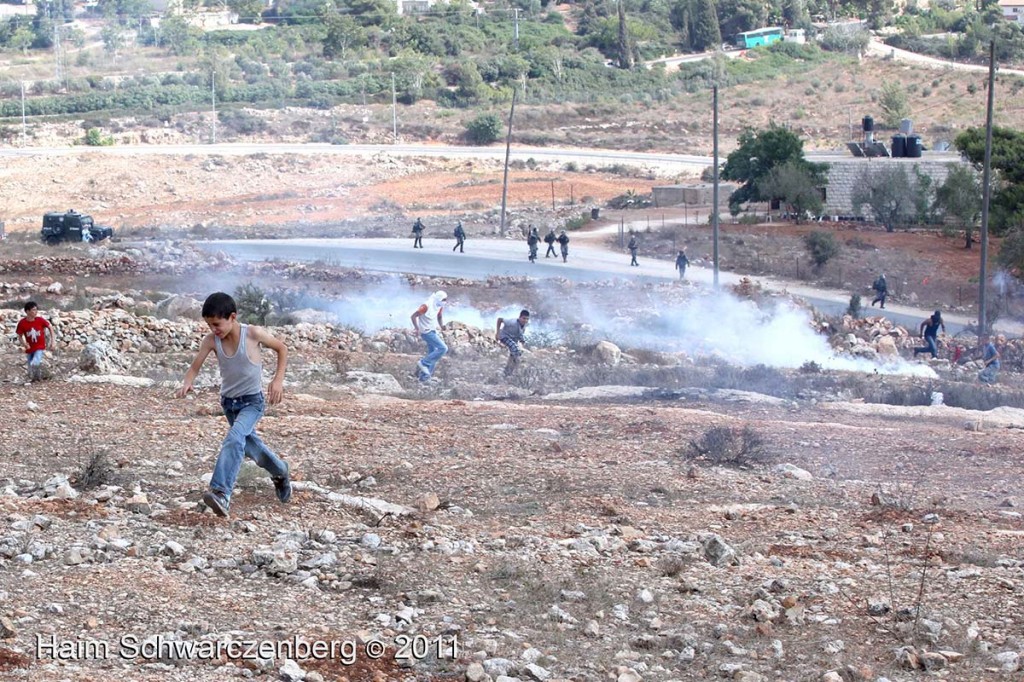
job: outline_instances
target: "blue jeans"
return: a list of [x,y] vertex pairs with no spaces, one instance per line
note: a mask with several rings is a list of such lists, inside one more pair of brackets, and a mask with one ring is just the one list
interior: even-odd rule
[[924,338],[926,345],[922,347],[918,347],[914,348],[914,353],[915,357],[919,353],[930,352],[933,358],[937,358],[937,338],[933,336],[925,336]]
[[983,369],[978,375],[978,379],[984,383],[995,383],[999,370],[999,366],[995,364],[990,364]]
[[29,368],[37,367],[41,366],[45,350],[37,350],[26,354],[27,358],[27,364]]
[[269,473],[271,477],[279,478],[288,475],[288,466],[262,442],[255,432],[255,426],[264,413],[265,403],[263,394],[259,393],[233,398],[221,396],[221,406],[230,426],[230,430],[223,441],[210,484],[210,488],[221,494],[229,501],[244,457],[248,457]]
[[421,337],[427,345],[428,352],[420,361],[420,366],[419,379],[424,382],[431,377],[438,362],[448,351],[448,347],[437,331],[429,331],[421,334]]

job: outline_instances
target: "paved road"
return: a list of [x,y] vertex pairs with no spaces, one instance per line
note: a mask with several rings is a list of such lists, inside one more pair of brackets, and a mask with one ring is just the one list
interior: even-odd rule
[[[371,156],[382,154],[395,156],[504,159],[505,150],[503,145],[486,147],[415,144],[381,145],[354,144],[350,145],[265,143],[257,144],[228,143],[222,144],[158,145],[119,145],[108,147],[63,146],[59,147],[0,147],[0,156],[36,156],[102,154],[117,156],[166,155],[184,156],[281,154],[352,156]],[[564,163],[597,164],[629,163],[661,167],[674,172],[699,172],[712,163],[711,157],[663,153],[650,153],[614,150],[532,147],[512,145],[511,157],[518,160],[533,158]]]
[[[960,71],[969,71],[987,73],[989,69],[988,65],[968,64],[940,59],[892,47],[872,38],[868,44],[867,53],[900,61],[938,68]],[[997,73],[1020,76],[1024,76],[1024,71],[1020,70],[1000,67],[997,62]]]
[[[423,250],[412,250],[412,239],[294,239],[272,240],[223,240],[198,243],[205,249],[221,251],[245,260],[279,259],[301,261],[321,261],[370,271],[412,273],[429,276],[483,279],[493,276],[530,276],[538,278],[565,278],[576,281],[606,280],[617,277],[650,282],[674,281],[677,276],[672,262],[641,258],[641,268],[630,268],[628,255],[585,243],[581,235],[573,235],[568,263],[543,257],[545,244],[540,250],[541,255],[536,264],[528,262],[526,242],[515,240],[467,240],[465,254],[451,253],[453,240],[425,239]],[[783,291],[803,298],[816,308],[830,315],[843,314],[849,303],[850,292],[818,289],[799,283],[755,277],[756,281],[770,290]],[[874,309],[873,314],[883,315],[913,331],[932,311],[901,305],[889,305],[885,311]],[[944,313],[948,333],[957,334],[972,320],[963,316]],[[713,276],[709,268],[690,267],[686,279],[710,286]],[[1024,328],[1015,323],[996,323],[997,330],[1016,336],[1022,335]],[[719,280],[725,287],[741,280],[740,275],[722,271]]]

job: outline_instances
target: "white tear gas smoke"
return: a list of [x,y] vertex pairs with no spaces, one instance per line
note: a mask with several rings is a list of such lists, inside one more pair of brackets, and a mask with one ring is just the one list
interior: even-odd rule
[[[907,361],[899,357],[878,360],[835,353],[826,338],[813,330],[808,312],[782,300],[771,310],[760,309],[750,300],[741,300],[725,292],[691,296],[687,301],[669,301],[650,291],[645,296],[635,291],[625,296],[612,289],[581,292],[577,289],[570,298],[564,290],[549,292],[543,284],[536,289],[546,307],[557,311],[558,321],[547,320],[535,309],[531,321],[531,331],[561,337],[573,326],[583,325],[594,330],[593,337],[609,339],[624,347],[686,353],[692,356],[716,357],[740,366],[763,365],[782,368],[797,368],[812,362],[825,369],[936,378],[935,372],[928,366]],[[399,278],[331,305],[331,309],[338,321],[371,334],[385,328],[411,327],[410,316],[429,296],[433,290],[412,288]],[[444,315],[446,321],[456,321],[488,331],[494,329],[497,317],[515,318],[524,305],[514,304],[486,313],[451,291]]]

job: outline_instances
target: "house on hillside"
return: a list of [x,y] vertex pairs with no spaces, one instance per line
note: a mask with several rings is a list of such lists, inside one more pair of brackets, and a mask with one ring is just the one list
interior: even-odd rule
[[184,0],[149,0],[150,6],[154,12],[163,16],[180,16],[188,25],[205,30],[209,30],[229,26],[238,23],[238,15],[229,9],[225,2],[213,7],[186,7]]
[[1001,10],[1004,19],[1015,22],[1019,25],[1024,25],[1024,0],[999,0],[998,4]]

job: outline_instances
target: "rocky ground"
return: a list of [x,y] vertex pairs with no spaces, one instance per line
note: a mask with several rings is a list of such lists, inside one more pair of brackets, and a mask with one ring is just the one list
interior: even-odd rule
[[[445,333],[452,347],[433,386],[421,390],[408,374],[421,345],[401,329],[365,333],[304,311],[287,311],[270,324],[293,350],[283,404],[270,409],[261,426],[266,441],[290,461],[297,488],[290,505],[277,504],[269,479],[253,466],[243,469],[229,519],[217,518],[198,504],[226,426],[218,411],[215,372],[207,368],[192,399],[171,398],[204,329],[196,315],[197,257],[187,244],[154,244],[118,253],[80,252],[0,263],[0,323],[7,341],[0,381],[4,455],[0,469],[0,671],[4,680],[406,680],[870,680],[1018,680],[1024,642],[1020,611],[1024,577],[1024,522],[1018,509],[1024,414],[1011,370],[994,389],[978,389],[974,365],[936,362],[937,379],[731,366],[715,356],[624,347],[563,330],[535,348],[512,383],[500,379],[505,352],[480,328],[457,322]],[[46,381],[27,385],[11,334],[21,299],[41,299],[60,336]],[[815,322],[840,354],[872,358],[907,354],[907,331],[876,320]],[[252,266],[261,283],[315,294],[323,287],[344,289],[368,277],[324,266]],[[510,282],[474,283],[413,278],[418,289],[446,288],[487,313]],[[700,297],[698,288],[664,286],[664,297]],[[937,389],[956,407],[927,405]],[[750,285],[739,296],[761,295]]]

